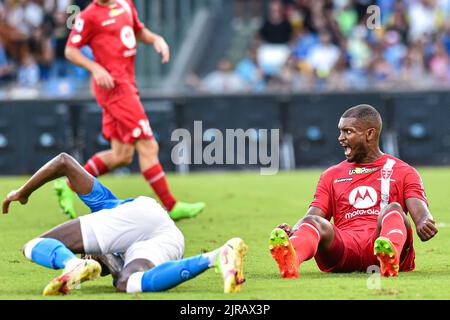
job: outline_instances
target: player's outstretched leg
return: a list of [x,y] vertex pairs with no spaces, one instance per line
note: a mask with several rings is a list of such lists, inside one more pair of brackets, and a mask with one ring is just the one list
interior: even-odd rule
[[247,252],[248,247],[241,238],[232,238],[222,247],[219,254],[216,259],[215,268],[216,266],[216,272],[221,272],[224,280],[224,293],[232,293],[241,291],[243,283],[245,282],[243,271],[243,259]]
[[66,266],[61,276],[55,278],[44,288],[43,293],[44,296],[67,294],[71,291],[70,290],[78,288],[81,283],[90,280],[94,280],[100,277],[101,272],[101,268],[100,264],[96,261],[91,259],[76,259],[66,264]]
[[75,219],[77,216],[76,211],[74,205],[74,199],[73,192],[70,188],[66,181],[66,178],[61,178],[54,181],[54,188],[56,195],[58,199],[58,203],[63,213],[67,215],[71,219]]
[[297,255],[295,250],[288,236],[284,230],[280,228],[276,228],[270,233],[269,244],[269,249],[273,258],[274,258],[278,265],[280,272],[282,278],[298,278],[299,270],[299,264]]
[[96,261],[79,259],[73,252],[60,241],[52,238],[37,238],[28,242],[24,247],[24,255],[30,260],[45,267],[55,269],[64,269],[62,275],[52,280],[44,289],[43,295],[54,295],[67,294],[70,290],[86,280],[92,280],[98,278],[101,272],[101,267]]
[[380,263],[381,275],[387,277],[398,275],[399,268],[400,256],[408,234],[407,230],[410,229],[410,224],[399,203],[393,202],[386,206],[380,214],[378,218],[379,236],[374,243],[374,253],[377,257]]
[[374,253],[377,257],[380,263],[380,269],[381,275],[387,277],[394,276],[398,276],[399,266],[399,255],[396,248],[388,238],[382,237],[378,237],[374,243]]
[[[304,262],[314,257],[318,249],[319,244],[322,238],[321,232],[316,225],[320,226],[321,229],[332,229],[331,224],[326,220],[320,217],[312,216],[307,216],[301,220],[298,224],[297,230],[288,235],[285,230],[293,230],[285,224],[278,227],[273,230],[270,236],[269,243],[269,248],[273,257],[279,266],[280,272],[282,278],[298,278],[300,265]],[[325,238],[331,238],[329,236]]]
[[[210,268],[215,267],[217,271],[221,272],[224,280],[224,292],[228,293],[240,291],[244,282],[243,269],[243,259],[247,251],[247,246],[241,238],[234,238],[227,241],[225,245],[211,252],[180,260],[166,262],[144,272],[134,272],[126,279],[120,279],[117,288],[120,291],[125,291],[129,293],[142,292],[156,292],[168,290],[182,283],[195,277]],[[128,266],[130,268],[134,261],[131,261],[124,270],[125,273]]]

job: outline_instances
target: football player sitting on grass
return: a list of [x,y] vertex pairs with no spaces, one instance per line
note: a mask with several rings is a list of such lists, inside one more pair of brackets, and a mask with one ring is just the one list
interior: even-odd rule
[[409,212],[415,225],[418,236],[423,241],[427,241],[435,236],[438,231],[429,209],[422,180],[416,170],[401,160],[382,152],[379,147],[379,140],[382,127],[382,119],[377,110],[370,105],[359,105],[349,109],[342,115],[338,126],[340,133],[338,140],[344,151],[346,160],[326,170],[320,177],[313,200],[305,216],[292,229],[288,224],[283,224],[273,230],[269,240],[269,248],[280,269],[281,278],[298,278],[300,264],[314,257],[320,270],[326,272],[366,272],[370,266],[380,265],[381,276],[396,276],[399,271],[410,271],[415,268],[412,225],[405,213]]

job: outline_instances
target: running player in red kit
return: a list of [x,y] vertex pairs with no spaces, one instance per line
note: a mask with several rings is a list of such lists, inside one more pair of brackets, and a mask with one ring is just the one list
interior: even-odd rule
[[[195,216],[204,209],[204,203],[189,204],[177,201],[170,191],[165,174],[158,158],[158,144],[154,138],[148,119],[140,100],[135,78],[135,58],[137,47],[137,40],[145,44],[152,44],[157,52],[162,55],[162,63],[167,63],[170,58],[169,47],[163,38],[147,29],[140,21],[132,0],[94,0],[77,18],[67,43],[65,54],[68,60],[88,70],[92,73],[95,96],[103,111],[103,123],[102,134],[111,144],[111,149],[96,154],[83,166],[90,174],[97,177],[115,168],[132,163],[135,148],[138,153],[141,172],[174,220]],[[72,218],[76,216],[73,204],[73,195],[65,180],[58,180],[55,187],[62,210]],[[79,50],[87,44],[92,49],[95,61],[90,60]]]
[[422,181],[416,170],[404,162],[392,156],[382,153],[379,147],[379,140],[382,127],[382,119],[377,110],[370,105],[358,105],[347,110],[341,117],[338,127],[340,131],[339,142],[344,149],[346,160],[326,170],[320,177],[313,200],[305,216],[291,229],[289,225],[283,224],[273,230],[269,240],[269,250],[278,264],[282,278],[298,278],[300,264],[314,257],[320,270],[326,272],[365,272],[369,266],[379,265],[383,276],[396,276],[399,271],[410,271],[415,269],[412,226],[406,214],[408,211],[415,225],[418,236],[423,241],[427,241],[435,236],[438,231],[429,209]]

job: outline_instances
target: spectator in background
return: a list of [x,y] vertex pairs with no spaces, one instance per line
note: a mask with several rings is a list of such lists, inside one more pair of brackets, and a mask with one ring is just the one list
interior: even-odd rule
[[21,64],[18,69],[18,76],[17,74],[18,85],[22,87],[35,87],[39,83],[40,77],[40,71],[37,63],[32,55],[28,53],[28,55],[24,57]]
[[326,89],[336,91],[350,89],[349,69],[348,62],[344,54],[341,55],[331,70],[326,82]]
[[418,51],[416,47],[411,47],[406,55],[403,60],[398,79],[398,85],[405,88],[415,89],[419,88],[423,88],[428,85],[429,81],[425,81],[427,77],[424,62],[423,57],[419,49]]
[[304,28],[298,36],[298,37],[292,48],[292,53],[297,59],[302,60],[306,59],[309,53],[310,49],[316,45],[319,41],[318,37],[315,33],[311,32],[306,28]]
[[233,65],[229,59],[223,58],[218,62],[217,70],[210,73],[205,78],[201,80],[199,89],[202,91],[206,91],[214,93],[225,93],[236,92],[249,91],[249,87],[246,83],[234,70]]
[[412,1],[409,7],[408,13],[409,19],[412,23],[410,23],[409,36],[410,40],[414,41],[425,35],[430,37],[436,33],[438,26],[439,22],[439,12],[438,8],[436,4],[436,0],[418,0],[416,1]]
[[374,49],[374,57],[368,69],[369,73],[370,80],[375,88],[387,88],[391,85],[390,82],[395,78],[395,72],[392,66],[384,57],[382,48],[383,47],[379,46]]
[[441,35],[441,39],[444,46],[448,55],[450,55],[450,20],[446,21],[446,22]]
[[0,85],[5,82],[13,79],[13,68],[9,61],[7,57],[6,52],[0,39]]
[[336,12],[334,16],[338,24],[341,33],[345,36],[349,36],[352,31],[358,22],[358,14],[355,7],[352,4],[350,0],[342,0],[335,3],[336,8]]
[[34,28],[28,42],[29,52],[35,59],[39,67],[40,71],[40,78],[43,80],[47,80],[49,77],[49,73],[51,65],[54,60],[54,52],[50,35],[49,30],[42,28]]
[[316,75],[320,78],[326,78],[329,74],[332,69],[339,58],[341,54],[339,47],[338,47],[331,42],[331,34],[325,31],[320,34],[320,42],[313,47],[310,51],[306,59],[308,63],[315,71]]
[[18,62],[27,54],[27,37],[28,25],[24,18],[24,11],[22,5],[18,2],[11,0],[5,0],[3,6],[0,24],[0,37],[2,40],[7,53],[12,57],[13,61]]
[[276,75],[278,76],[272,78],[269,83],[268,88],[271,91],[296,91],[313,90],[315,81],[313,74],[306,69],[302,69],[302,63],[292,55],[287,60],[281,71]]
[[435,53],[430,61],[429,66],[431,73],[436,79],[438,84],[449,84],[449,72],[450,70],[449,57],[446,52],[444,47],[441,42],[437,41],[435,44]]
[[272,0],[269,4],[269,8],[268,17],[264,21],[262,26],[259,31],[259,34],[263,42],[273,44],[287,44],[291,41],[292,33],[292,27],[287,18],[284,10],[284,6],[282,2],[277,0]]
[[405,4],[401,1],[396,1],[393,13],[388,17],[387,25],[387,29],[397,31],[400,36],[400,41],[405,45],[408,41],[408,35],[409,25],[407,20]]
[[290,49],[289,45],[292,38],[293,32],[292,27],[286,16],[284,6],[282,2],[277,0],[272,0],[269,4],[269,8],[268,15],[259,31],[260,38],[263,43],[258,50],[258,61],[267,78],[269,78],[279,72],[285,63],[290,53]]
[[397,31],[393,30],[389,30],[385,33],[384,40],[384,57],[388,63],[390,63],[394,70],[397,72],[401,69],[401,64],[407,52],[407,48],[401,41],[400,35]]
[[[376,5],[380,8],[381,20],[382,25],[386,25],[391,16],[395,9],[395,4],[398,0],[376,0]],[[415,1],[417,0],[412,0]]]
[[259,26],[261,22],[262,10],[263,4],[261,0],[234,0],[234,8],[233,6],[234,13],[234,17],[233,24],[237,29],[241,28],[244,24],[249,23],[256,25],[254,26]]
[[357,12],[358,16],[358,21],[360,22],[364,20],[367,14],[367,8],[372,5],[376,4],[376,1],[374,0],[353,0],[356,12]]
[[260,92],[266,90],[266,83],[264,77],[264,73],[258,61],[257,56],[257,50],[258,50],[256,46],[252,46],[248,51],[247,56],[243,59],[238,62],[235,69],[236,74],[245,81],[252,91],[256,92]]
[[[66,8],[67,2],[64,6],[61,2],[57,3],[53,3],[48,9],[52,14],[54,26],[53,38],[54,50],[55,58],[52,65],[50,73],[50,78],[53,80],[60,78],[68,78],[73,68],[71,64],[67,61],[64,55],[65,46],[70,32],[70,29],[66,26],[67,18]],[[74,4],[78,5],[77,3]]]
[[372,53],[370,46],[367,41],[367,37],[368,33],[366,26],[362,23],[353,29],[350,36],[348,40],[347,50],[350,60],[350,67],[354,70],[360,71],[366,69],[370,62]]
[[313,0],[297,0],[295,4],[302,22],[302,29],[306,32],[311,33],[315,33],[318,31],[317,30],[314,24],[313,19],[312,4]]

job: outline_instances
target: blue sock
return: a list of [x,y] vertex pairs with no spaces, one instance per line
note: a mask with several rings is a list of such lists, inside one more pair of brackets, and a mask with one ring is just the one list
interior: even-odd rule
[[209,268],[210,262],[208,258],[202,255],[198,255],[193,257],[176,261],[172,261],[164,263],[143,273],[141,285],[143,292],[155,292],[167,290],[197,276]]
[[[40,239],[30,241],[25,247],[25,253],[26,257],[36,263],[48,268],[57,269],[62,269],[65,267],[65,263],[73,258],[77,258],[75,254],[70,251],[63,243],[58,240],[49,238],[44,238],[37,243],[33,246],[32,242]],[[31,246],[28,249],[27,246]],[[29,250],[31,250],[31,255],[29,251]]]

